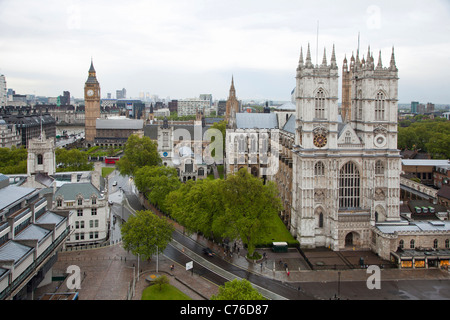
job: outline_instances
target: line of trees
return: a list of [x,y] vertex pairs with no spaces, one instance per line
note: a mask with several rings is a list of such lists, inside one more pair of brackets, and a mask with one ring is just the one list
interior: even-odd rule
[[136,187],[151,202],[183,226],[190,232],[198,232],[218,239],[227,238],[231,240],[240,239],[247,245],[249,256],[253,255],[255,248],[256,236],[268,230],[271,219],[283,208],[274,182],[263,184],[262,180],[253,176],[244,169],[233,175],[229,175],[226,179],[189,181],[185,183],[180,182],[176,169],[160,166],[161,161],[155,144],[146,137],[130,136],[125,148],[125,156],[119,162],[118,168],[122,175],[133,174]]
[[409,125],[405,127],[399,126],[398,131],[398,148],[402,150],[418,150],[429,153],[433,159],[450,159],[450,122],[443,118],[433,120],[412,122],[410,122],[402,125]]

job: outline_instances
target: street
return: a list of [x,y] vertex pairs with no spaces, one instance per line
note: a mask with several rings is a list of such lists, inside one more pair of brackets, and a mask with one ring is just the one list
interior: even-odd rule
[[[406,271],[396,269],[382,270],[381,289],[368,290],[366,281],[368,277],[364,270],[349,270],[342,273],[342,278],[338,279],[336,271],[293,271],[288,280],[282,271],[271,272],[266,268],[259,270],[258,266],[247,263],[241,257],[228,261],[218,256],[206,260],[202,251],[208,244],[207,239],[195,240],[176,230],[173,234],[173,242],[164,250],[163,255],[183,266],[188,262],[194,260],[194,272],[204,278],[218,285],[222,285],[233,277],[247,279],[262,290],[270,291],[282,299],[298,300],[313,299],[326,300],[335,298],[357,300],[429,300],[450,299],[450,277],[440,274],[441,270],[416,270],[417,280]],[[126,221],[134,210],[143,209],[134,193],[135,188],[131,179],[121,176],[115,171],[110,175],[108,183],[110,192],[109,198],[112,218],[111,229],[111,244],[120,241],[120,230],[121,220]],[[185,249],[180,250],[179,245]]]

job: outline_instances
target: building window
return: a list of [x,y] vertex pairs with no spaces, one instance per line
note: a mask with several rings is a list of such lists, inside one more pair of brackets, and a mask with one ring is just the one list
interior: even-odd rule
[[325,171],[325,167],[322,161],[320,161],[315,164],[314,172],[315,176],[324,176]]
[[92,216],[97,215],[97,208],[91,208],[91,214]]
[[83,209],[77,209],[77,216],[79,217],[83,216]]
[[37,157],[37,163],[38,165],[42,165],[43,163],[43,156],[42,154],[38,154]]
[[325,95],[322,89],[320,89],[316,95],[315,100],[315,118],[318,119],[325,119]]
[[319,217],[319,222],[318,224],[319,228],[323,228],[323,214],[324,213],[320,212]]
[[356,166],[353,162],[348,162],[341,168],[339,176],[339,208],[360,208],[360,175],[358,170]]
[[438,240],[436,239],[434,239],[433,243],[433,247],[434,249],[438,249]]
[[57,199],[57,207],[61,207],[62,205],[62,200],[61,199]]
[[95,205],[96,204],[96,200],[97,200],[94,196],[92,199],[92,204]]
[[383,93],[382,92],[378,92],[378,93],[375,100],[375,120],[384,120],[385,118],[385,98]]
[[375,174],[378,175],[383,175],[384,173],[384,165],[382,161],[381,160],[377,160],[379,161],[376,161],[375,168]]
[[399,243],[399,248],[402,249],[404,248],[404,240],[400,240]]
[[446,249],[450,249],[450,239],[446,239],[445,242],[445,247]]
[[78,205],[82,205],[83,203],[83,199],[81,198],[80,197],[77,201]]
[[414,249],[415,247],[415,243],[414,239],[410,241],[410,249]]

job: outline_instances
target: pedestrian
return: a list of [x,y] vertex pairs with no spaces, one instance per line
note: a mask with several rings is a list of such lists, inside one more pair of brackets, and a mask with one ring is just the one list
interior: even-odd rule
[[172,264],[170,267],[172,272],[174,269],[174,265]]

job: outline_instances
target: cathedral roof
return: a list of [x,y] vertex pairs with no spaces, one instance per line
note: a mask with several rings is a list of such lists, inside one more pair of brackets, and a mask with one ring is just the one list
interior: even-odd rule
[[261,129],[274,129],[278,128],[278,122],[277,117],[275,113],[236,113],[236,125],[237,129],[252,129],[256,128]]
[[292,102],[288,102],[276,108],[277,111],[294,111],[296,110],[296,106]]
[[293,134],[295,134],[295,123],[296,117],[295,115],[291,115],[286,123],[283,128],[283,130]]

